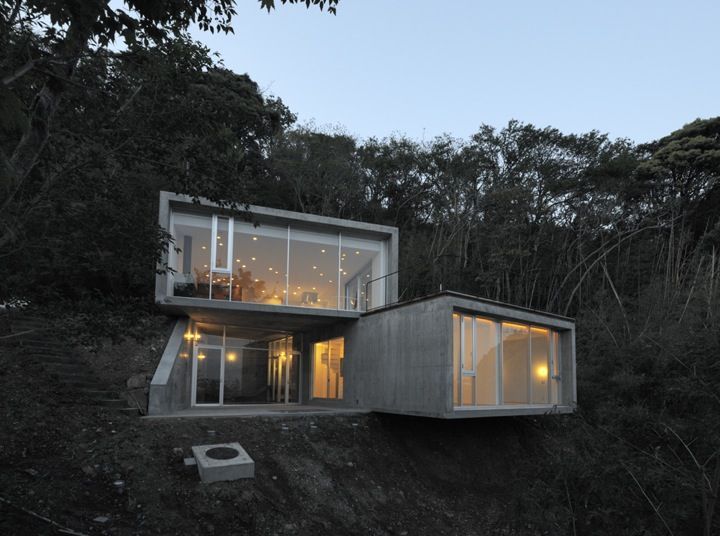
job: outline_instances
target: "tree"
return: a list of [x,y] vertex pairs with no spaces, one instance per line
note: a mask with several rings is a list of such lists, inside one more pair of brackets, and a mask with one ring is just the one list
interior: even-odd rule
[[[35,167],[49,139],[52,121],[69,86],[75,83],[75,72],[80,62],[100,52],[111,43],[121,39],[129,48],[137,45],[162,44],[171,36],[179,37],[194,22],[207,31],[232,32],[231,20],[236,13],[234,0],[124,0],[122,8],[114,8],[108,0],[0,0],[0,36],[2,47],[7,53],[0,62],[2,74],[1,97],[15,105],[15,110],[4,110],[5,114],[18,116],[22,100],[27,100],[21,132],[0,146],[0,192],[10,201]],[[283,4],[305,3],[307,7],[314,5],[334,13],[338,0],[281,0]],[[15,234],[14,229],[5,229],[0,234],[0,248],[12,241]],[[274,0],[259,0],[261,7],[269,10],[275,7]],[[16,89],[24,77],[32,77],[32,84]]]

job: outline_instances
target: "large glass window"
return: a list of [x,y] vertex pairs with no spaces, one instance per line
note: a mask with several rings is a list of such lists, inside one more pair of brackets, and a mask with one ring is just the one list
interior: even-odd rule
[[290,228],[290,268],[288,305],[334,309],[338,309],[338,243],[339,237],[337,233],[331,234],[312,232]]
[[211,251],[212,246],[211,237],[211,217],[179,213],[174,215],[174,225],[173,234],[175,241],[175,262],[173,267],[176,272],[172,275],[173,287],[173,295],[178,296],[208,298],[209,294]]
[[257,226],[250,223],[236,221],[234,227],[233,279],[232,300],[280,305],[285,303],[287,272],[287,228],[262,224]]
[[344,356],[344,338],[338,338],[327,341],[318,342],[313,345],[313,367],[312,396],[315,398],[330,399],[342,399],[344,386],[343,364]]
[[453,400],[455,406],[472,406],[506,404],[557,404],[560,400],[560,374],[559,353],[560,337],[558,332],[545,328],[512,322],[503,322],[481,317],[453,313]]
[[363,310],[384,305],[386,282],[383,277],[386,272],[385,245],[383,241],[347,236],[336,231],[323,232],[292,227],[262,224],[256,225],[220,215],[209,216],[175,213],[173,232],[178,250],[174,257],[173,295],[270,304],[331,309]]
[[379,305],[381,300],[384,305],[384,288],[385,282],[375,280],[382,272],[382,242],[351,237],[343,234],[340,238],[341,246],[340,271],[341,287],[341,307],[348,310],[364,310]]

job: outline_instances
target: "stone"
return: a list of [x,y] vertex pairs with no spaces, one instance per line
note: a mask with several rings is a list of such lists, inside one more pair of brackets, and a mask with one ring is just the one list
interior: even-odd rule
[[228,443],[211,445],[193,446],[192,451],[197,464],[199,474],[202,481],[206,483],[221,481],[230,481],[245,478],[255,478],[255,463],[238,442]]
[[98,516],[94,518],[93,521],[97,523],[104,524],[108,522],[109,521],[109,517],[105,516]]
[[135,374],[128,379],[126,383],[128,389],[140,389],[145,388],[147,383],[147,379],[145,374]]
[[183,460],[185,466],[196,466],[197,464],[197,462],[194,457],[188,457]]

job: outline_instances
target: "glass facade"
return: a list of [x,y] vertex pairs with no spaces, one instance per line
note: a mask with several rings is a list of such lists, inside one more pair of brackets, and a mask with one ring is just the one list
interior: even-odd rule
[[453,400],[455,406],[519,405],[544,405],[561,403],[560,355],[560,337],[558,332],[542,327],[491,319],[473,315],[453,313]]
[[292,336],[268,340],[258,340],[251,337],[244,330],[230,326],[196,323],[185,333],[185,342],[180,358],[193,356],[192,405],[222,405],[284,403],[297,403],[299,399],[299,379],[300,353],[294,350]]
[[171,294],[175,296],[329,309],[364,310],[385,305],[385,281],[387,258],[385,241],[361,238],[334,231],[322,232],[295,227],[264,224],[255,225],[230,217],[172,212],[172,232],[175,242],[169,264],[174,271],[171,276]]

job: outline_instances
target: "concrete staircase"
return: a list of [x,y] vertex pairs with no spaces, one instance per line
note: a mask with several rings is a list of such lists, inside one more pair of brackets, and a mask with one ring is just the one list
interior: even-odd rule
[[49,329],[47,320],[39,317],[25,314],[15,314],[10,319],[10,332],[16,336],[3,339],[5,347],[9,347],[35,361],[39,362],[52,379],[58,382],[64,394],[59,401],[60,403],[81,404],[111,408],[127,414],[138,414],[138,408],[129,406],[128,401],[122,398],[118,392],[108,388],[93,372],[89,364]]

